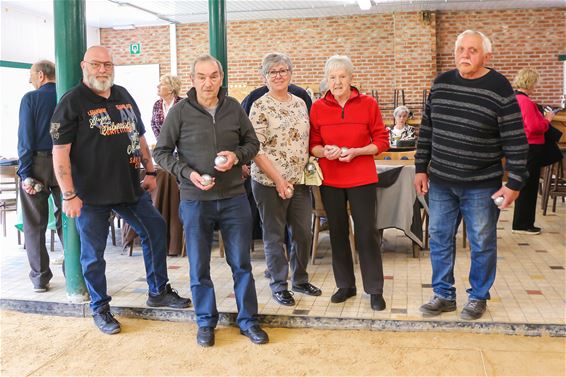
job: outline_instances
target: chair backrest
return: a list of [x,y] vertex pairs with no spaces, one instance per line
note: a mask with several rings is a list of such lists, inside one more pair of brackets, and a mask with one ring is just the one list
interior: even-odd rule
[[18,183],[17,166],[0,166],[0,194],[1,192],[4,199],[15,199],[17,202],[18,194],[19,194]]
[[411,151],[387,152],[383,152],[379,154],[374,156],[374,159],[381,160],[413,160],[415,159],[416,149]]
[[314,201],[313,212],[315,215],[320,217],[322,216],[326,217],[326,212],[323,204],[321,196],[320,189],[318,186],[312,186],[312,192]]

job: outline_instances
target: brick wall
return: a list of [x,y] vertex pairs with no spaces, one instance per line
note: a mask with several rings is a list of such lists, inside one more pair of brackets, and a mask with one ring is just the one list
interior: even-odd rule
[[[535,96],[535,100],[556,105],[562,92],[563,72],[557,54],[566,52],[566,9],[515,10],[474,12],[433,12],[425,20],[420,12],[376,14],[365,16],[334,17],[315,19],[267,20],[229,22],[228,27],[228,69],[230,93],[239,98],[262,83],[258,71],[262,56],[273,51],[288,53],[295,66],[293,82],[317,90],[322,76],[325,59],[334,54],[348,54],[356,67],[354,83],[363,92],[377,91],[386,117],[390,117],[394,89],[405,89],[405,100],[415,104],[410,107],[418,114],[423,89],[427,89],[437,73],[453,68],[453,44],[458,33],[469,28],[474,28],[485,32],[494,41],[494,58],[490,65],[510,78],[521,68],[527,66],[535,67],[541,74],[541,85]],[[101,43],[111,48],[117,64],[140,64],[159,63],[161,74],[169,73],[169,27],[147,27],[129,31],[101,30]],[[189,77],[190,65],[195,56],[208,52],[208,24],[185,24],[177,26],[178,74],[183,82],[183,92],[190,87]],[[136,57],[129,56],[128,43],[142,42],[142,56]]]

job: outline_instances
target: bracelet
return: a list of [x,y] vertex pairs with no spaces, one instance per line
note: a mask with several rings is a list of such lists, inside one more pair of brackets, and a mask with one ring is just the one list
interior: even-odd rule
[[146,171],[145,175],[146,174],[148,176],[152,176],[156,177],[157,175],[157,171],[153,171],[153,172]]
[[69,201],[77,197],[77,196],[76,192],[74,195],[68,198],[63,198],[63,201]]

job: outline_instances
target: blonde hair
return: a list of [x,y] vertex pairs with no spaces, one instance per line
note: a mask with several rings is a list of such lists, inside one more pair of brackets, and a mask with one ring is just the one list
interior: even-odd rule
[[517,74],[513,81],[513,86],[517,89],[524,89],[531,90],[538,81],[539,75],[535,69],[529,68],[522,68]]
[[181,90],[181,80],[176,76],[170,75],[166,74],[168,75],[162,75],[159,82],[165,84],[171,88],[173,93],[175,96],[179,96],[179,94]]

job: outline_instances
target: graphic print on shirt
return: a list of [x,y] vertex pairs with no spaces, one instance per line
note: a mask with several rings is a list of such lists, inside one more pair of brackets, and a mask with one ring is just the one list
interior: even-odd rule
[[88,111],[89,121],[90,128],[97,128],[101,136],[112,136],[126,133],[130,141],[126,152],[130,157],[128,162],[136,168],[140,167],[141,157],[141,150],[139,134],[136,125],[137,118],[132,106],[130,103],[115,105],[120,115],[120,123],[113,122],[110,115],[105,107],[94,109]]

